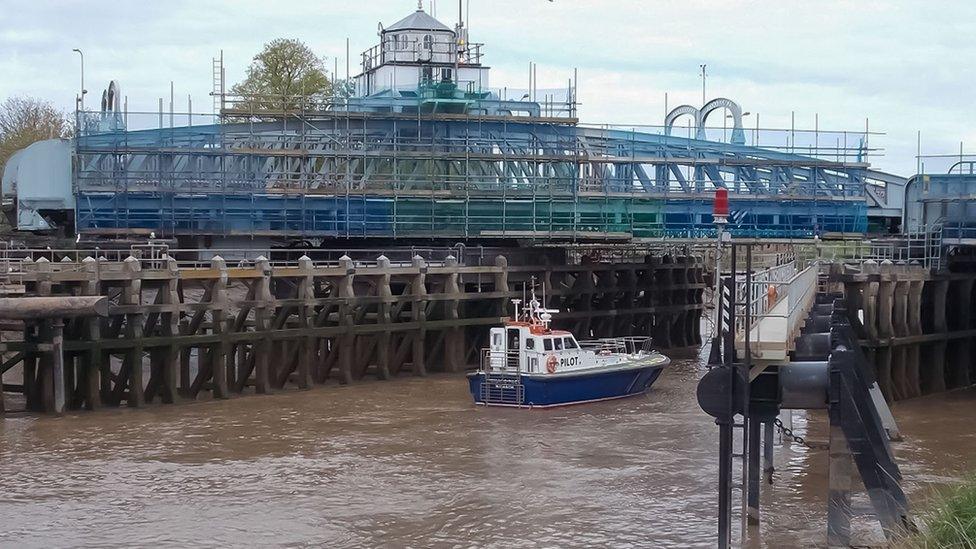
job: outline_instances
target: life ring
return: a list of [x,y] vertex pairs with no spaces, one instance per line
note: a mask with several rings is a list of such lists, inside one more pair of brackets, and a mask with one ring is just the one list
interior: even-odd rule
[[546,364],[546,369],[549,374],[554,374],[557,368],[558,360],[555,355],[550,354],[547,359]]

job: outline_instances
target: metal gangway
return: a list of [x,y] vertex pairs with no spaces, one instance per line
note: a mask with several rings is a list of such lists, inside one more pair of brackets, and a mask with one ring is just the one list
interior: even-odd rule
[[735,339],[737,353],[745,353],[747,346],[752,359],[758,365],[787,359],[797,336],[815,301],[819,276],[819,261],[807,262],[794,256],[785,262],[751,274],[738,274],[735,279],[735,295],[739,297],[736,314],[738,318],[749,320],[737,324]]
[[[734,487],[740,488],[743,532],[759,533],[762,477],[773,473],[773,435],[776,428],[796,442],[805,443],[778,419],[782,410],[815,409],[828,411],[830,435],[826,446],[830,489],[827,517],[828,546],[849,547],[855,509],[851,503],[853,472],[857,470],[870,498],[874,514],[889,541],[913,527],[906,496],[899,485],[900,473],[887,441],[898,439],[898,428],[858,342],[842,294],[832,293],[821,275],[821,250],[810,260],[791,252],[772,263],[756,261],[752,243],[732,244],[729,275],[723,277],[717,307],[721,314],[717,317],[709,370],[699,383],[697,394],[701,409],[716,419],[719,431],[718,547],[731,547]],[[741,459],[741,483],[733,483],[735,457]],[[745,264],[736,259],[745,248]]]

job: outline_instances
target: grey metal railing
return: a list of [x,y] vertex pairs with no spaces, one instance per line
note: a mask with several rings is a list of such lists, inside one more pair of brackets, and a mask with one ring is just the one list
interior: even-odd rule
[[580,348],[584,350],[594,351],[598,354],[634,354],[641,353],[648,354],[653,351],[653,341],[651,337],[639,336],[627,336],[629,337],[607,338],[602,338],[594,340],[589,340],[579,341]]
[[887,260],[896,263],[916,263],[928,269],[939,270],[944,267],[944,227],[940,224],[920,231],[889,237],[854,241],[822,242],[817,245],[818,255],[822,261],[850,263],[861,263],[868,260],[879,262]]

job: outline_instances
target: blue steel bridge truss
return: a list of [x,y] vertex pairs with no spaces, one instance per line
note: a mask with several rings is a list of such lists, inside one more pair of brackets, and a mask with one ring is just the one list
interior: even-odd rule
[[749,146],[647,132],[580,125],[566,118],[342,112],[323,111],[314,113],[227,117],[219,124],[142,130],[88,131],[77,137],[74,175],[77,226],[82,233],[110,235],[155,232],[159,235],[263,235],[285,238],[399,238],[579,240],[635,240],[669,236],[692,237],[712,235],[711,198],[716,187],[730,190],[734,235],[764,237],[811,237],[817,233],[864,233],[867,228],[866,186],[877,174],[851,150],[831,150],[832,159]]

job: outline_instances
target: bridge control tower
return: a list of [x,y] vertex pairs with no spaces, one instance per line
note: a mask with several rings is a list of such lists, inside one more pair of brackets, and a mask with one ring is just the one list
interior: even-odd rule
[[453,30],[423,10],[422,3],[418,2],[418,10],[386,28],[379,24],[380,43],[362,53],[362,73],[356,77],[356,94],[362,97],[397,94],[403,91],[411,93],[423,86],[451,84],[469,93],[487,90],[489,68],[481,65],[481,44],[470,44],[463,21],[459,21]]

